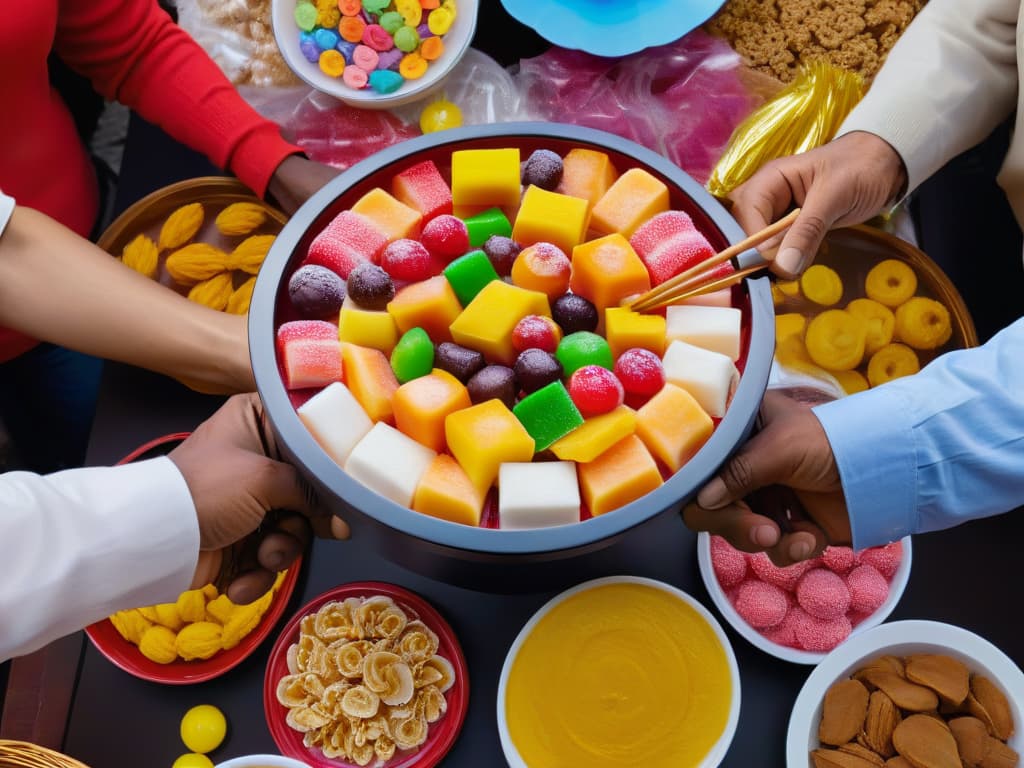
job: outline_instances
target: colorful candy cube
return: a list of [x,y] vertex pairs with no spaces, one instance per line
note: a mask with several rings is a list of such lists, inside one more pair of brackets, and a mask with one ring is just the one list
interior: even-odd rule
[[367,261],[375,262],[387,244],[389,238],[375,223],[365,216],[350,210],[345,210],[340,213],[315,237],[310,246],[305,263],[319,265],[330,269],[343,278],[347,278],[352,269],[359,263]]
[[666,382],[674,384],[690,393],[711,417],[718,418],[724,416],[730,395],[738,381],[739,374],[732,360],[726,355],[680,341],[672,341],[667,348],[663,361]]
[[343,378],[343,369],[340,343],[335,339],[318,340],[302,339],[295,339],[284,344],[282,359],[285,385],[289,390],[322,387],[334,382],[340,382]]
[[416,378],[400,386],[396,391],[392,400],[396,427],[405,434],[433,450],[440,452],[446,449],[445,434],[445,419],[450,413],[472,406],[465,386],[448,372],[435,368],[430,374]]
[[530,462],[534,453],[534,441],[526,429],[508,408],[498,400],[493,399],[449,414],[445,422],[445,436],[449,450],[466,472],[478,492],[485,493],[498,477],[500,465],[509,462]]
[[514,415],[523,425],[534,441],[536,452],[546,450],[553,443],[583,424],[583,418],[561,381],[554,381],[520,399],[513,409]]
[[397,200],[420,212],[424,224],[439,215],[452,213],[452,198],[451,189],[432,160],[426,160],[402,171],[392,178],[392,193]]
[[494,280],[486,285],[452,323],[450,327],[451,337],[456,343],[483,353],[488,360],[510,366],[514,364],[517,354],[512,342],[512,333],[519,320],[528,315],[552,316],[546,295],[509,285],[500,280]]
[[278,357],[283,360],[284,346],[291,340],[326,340],[337,339],[337,326],[330,322],[319,320],[298,320],[284,323],[278,327],[276,334],[276,346]]
[[666,313],[666,337],[669,342],[678,340],[724,354],[734,361],[739,359],[742,312],[736,308],[683,305],[668,307]]
[[666,319],[658,314],[646,314],[635,312],[626,307],[608,307],[605,311],[605,336],[613,356],[617,359],[622,352],[630,348],[640,348],[647,349],[659,356],[663,354],[666,343]]
[[393,397],[399,385],[387,356],[379,350],[352,344],[342,344],[342,354],[347,386],[373,421],[394,424]]
[[659,487],[664,482],[655,461],[642,441],[635,435],[628,435],[589,463],[579,464],[577,468],[583,500],[593,516],[607,513],[635,500]]
[[476,489],[466,472],[452,456],[443,453],[437,455],[422,476],[414,494],[412,507],[415,511],[452,522],[479,527],[485,496]]
[[459,150],[452,153],[451,161],[452,195],[454,206],[477,205],[507,207],[511,208],[519,205],[520,193],[520,154],[518,148]]
[[451,285],[462,306],[468,305],[486,285],[492,281],[500,279],[491,262],[483,250],[474,250],[452,261],[443,271],[444,276]]
[[646,267],[633,250],[627,239],[620,234],[612,234],[577,245],[572,252],[572,275],[570,283],[571,290],[592,302],[601,314],[608,306],[617,306],[623,298],[649,290],[651,286],[649,274]]
[[670,471],[676,472],[700,449],[712,434],[714,427],[712,420],[690,393],[672,384],[667,384],[638,410],[636,416],[636,433],[654,456],[661,460]]
[[420,232],[423,216],[418,210],[403,203],[382,189],[374,187],[351,206],[352,212],[363,215],[372,221],[386,236],[389,241],[406,238],[416,238]]
[[[654,216],[642,224],[630,238],[630,243],[650,272],[652,285],[657,285],[715,255],[715,250],[694,224],[690,216],[682,211],[665,211]],[[720,266],[714,274],[727,274],[733,270],[730,265],[725,264]]]
[[343,466],[355,445],[373,428],[373,422],[348,388],[340,383],[332,383],[297,409],[299,418],[322,448],[339,466]]
[[623,405],[608,413],[586,419],[583,424],[551,445],[549,450],[560,459],[585,463],[592,461],[609,448],[627,436],[634,433],[636,424],[636,412],[630,408]]
[[452,341],[449,326],[461,315],[462,306],[448,281],[442,274],[432,278],[416,283],[411,284],[398,291],[395,297],[387,306],[387,310],[392,316],[398,329],[403,333],[417,327],[423,328],[434,342]]
[[393,317],[389,312],[367,310],[358,308],[347,302],[342,308],[339,315],[338,336],[340,341],[381,350],[385,354],[390,354],[398,341],[399,333]]
[[491,207],[480,212],[464,217],[464,222],[467,228],[470,246],[477,248],[481,247],[490,237],[495,235],[507,237],[511,235],[512,225],[503,211],[496,207]]
[[580,518],[580,496],[575,463],[567,461],[553,461],[536,463],[503,463],[499,472],[501,491],[499,495],[499,528],[509,530],[529,529],[577,523]]
[[632,168],[623,173],[593,207],[589,225],[591,230],[599,234],[619,233],[628,239],[641,224],[657,214],[669,209],[669,188],[660,180],[644,169]]
[[550,242],[568,253],[585,238],[588,216],[588,203],[581,198],[549,191],[530,185],[523,196],[511,235],[512,239],[524,246],[540,242]]
[[601,199],[618,177],[618,172],[606,153],[584,148],[572,148],[563,159],[563,173],[556,191],[563,194],[584,199],[588,202],[588,210]]
[[345,472],[374,491],[398,504],[409,507],[420,479],[434,460],[436,453],[391,426],[379,421],[354,447],[344,465]]

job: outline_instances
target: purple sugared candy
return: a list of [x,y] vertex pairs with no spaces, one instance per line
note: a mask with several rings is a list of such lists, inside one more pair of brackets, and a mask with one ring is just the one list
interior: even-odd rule
[[321,320],[330,318],[336,320],[346,294],[345,281],[332,271],[324,267],[316,265],[305,265],[295,271],[289,281],[288,290],[290,300],[294,308],[303,318]]
[[561,379],[564,368],[554,355],[539,348],[526,349],[518,355],[514,365],[514,371],[520,388],[528,394],[533,392],[555,381]]
[[352,269],[348,277],[347,288],[347,295],[362,308],[373,310],[384,310],[395,294],[395,287],[391,277],[382,267],[368,262],[362,262]]
[[471,400],[475,405],[493,399],[498,399],[511,410],[515,404],[516,395],[515,374],[512,369],[501,365],[488,365],[475,374],[467,383],[467,390]]
[[566,293],[556,299],[552,306],[552,317],[566,336],[583,330],[592,332],[597,328],[599,316],[595,305],[585,298],[574,293]]
[[482,245],[483,250],[490,260],[496,271],[501,276],[509,276],[514,262],[516,258],[522,250],[521,246],[509,237],[501,235],[492,235]]
[[485,366],[485,357],[478,351],[467,348],[452,342],[443,342],[436,347],[434,362],[436,367],[446,371],[463,383],[467,382]]
[[544,149],[539,149],[534,151],[524,163],[521,176],[522,183],[526,186],[533,185],[549,191],[554,190],[560,182],[563,172],[563,162],[561,157],[553,151]]

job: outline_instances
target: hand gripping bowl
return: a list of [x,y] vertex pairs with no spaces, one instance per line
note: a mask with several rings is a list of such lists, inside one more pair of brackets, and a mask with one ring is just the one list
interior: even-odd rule
[[[607,152],[619,171],[640,166],[662,179],[670,189],[670,208],[688,212],[716,250],[745,237],[740,226],[706,190],[668,160],[634,143],[600,131],[565,125],[541,123],[513,123],[463,128],[434,133],[396,145],[361,162],[331,181],[296,212],[277,238],[260,272],[250,312],[250,349],[257,386],[282,450],[311,482],[330,509],[350,522],[354,536],[408,567],[442,579],[482,586],[489,575],[495,588],[523,589],[531,579],[522,580],[506,567],[518,563],[523,576],[538,577],[541,562],[560,561],[608,546],[629,530],[687,502],[749,434],[764,391],[772,359],[774,322],[768,279],[749,280],[734,293],[734,304],[743,308],[744,326],[740,361],[742,374],[727,412],[702,450],[656,490],[610,513],[569,525],[533,530],[497,530],[460,525],[422,515],[382,497],[348,475],[328,457],[300,421],[281,379],[275,347],[275,327],[288,316],[287,278],[305,257],[311,241],[335,216],[377,185],[389,190],[391,176],[416,162],[432,158],[444,169],[453,150],[519,147],[522,157],[541,147],[563,154],[574,146]],[[533,583],[551,585],[549,581],[533,579]]]

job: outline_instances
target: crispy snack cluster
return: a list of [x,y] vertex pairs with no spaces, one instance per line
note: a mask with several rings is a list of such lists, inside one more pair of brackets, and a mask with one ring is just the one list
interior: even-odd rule
[[729,0],[717,16],[708,23],[708,30],[726,38],[751,67],[787,82],[793,79],[801,64],[822,60],[859,73],[868,81],[879,70],[888,52],[913,18],[925,4],[926,0]]
[[429,725],[439,720],[448,708],[444,694],[453,684],[456,676],[451,662],[438,654],[438,636],[421,621],[394,603],[389,596],[377,596],[330,602],[301,620],[298,642],[290,645],[287,658],[289,674],[279,681],[276,694],[279,702],[289,709],[286,721],[291,728],[303,733],[306,746],[318,746],[327,758],[339,758],[363,765],[391,759],[397,751],[416,749],[426,741]]

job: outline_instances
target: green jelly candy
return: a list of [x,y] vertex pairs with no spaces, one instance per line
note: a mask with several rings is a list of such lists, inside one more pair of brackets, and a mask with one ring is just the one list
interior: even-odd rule
[[396,11],[390,11],[381,15],[378,21],[379,25],[385,29],[389,34],[394,35],[396,31],[405,26],[405,21],[401,14]]
[[614,366],[613,356],[607,341],[600,335],[586,331],[581,331],[565,336],[557,346],[555,356],[562,365],[564,370],[564,378],[568,378],[578,369],[587,365],[597,365],[612,370]]
[[474,250],[453,261],[442,271],[463,307],[467,306],[485,285],[499,277],[487,255],[481,250]]
[[510,237],[512,233],[512,226],[508,219],[500,208],[495,207],[464,219],[468,232],[469,240],[471,247],[481,247],[490,236],[495,235]]
[[435,352],[433,343],[425,330],[419,327],[415,327],[406,332],[399,340],[391,354],[390,361],[392,369],[398,381],[403,384],[411,380],[428,374],[432,371]]
[[316,7],[312,4],[307,2],[301,2],[295,6],[294,16],[297,26],[304,31],[312,31],[316,25],[318,14]]
[[415,51],[420,43],[420,37],[416,29],[408,26],[403,26],[394,33],[394,45],[400,50],[407,53]]
[[547,449],[553,443],[582,425],[584,420],[561,381],[554,381],[520,400],[513,408],[513,413],[535,440],[535,451],[539,452]]
[[391,1],[392,0],[362,0],[362,8],[369,14],[379,15],[387,8]]

